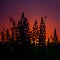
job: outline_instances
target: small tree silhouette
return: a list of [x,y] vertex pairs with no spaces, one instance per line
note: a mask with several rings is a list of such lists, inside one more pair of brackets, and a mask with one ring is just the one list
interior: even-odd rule
[[56,27],[54,30],[53,40],[52,38],[52,44],[58,44],[58,39],[56,31]]
[[50,38],[48,36],[48,42],[47,43],[49,47],[51,43],[50,42]]
[[4,41],[4,33],[5,32],[1,31],[1,37],[2,35],[1,39],[3,43]]
[[12,17],[10,17],[11,23],[12,21],[12,25],[11,32],[12,32],[11,35],[11,41],[10,41],[13,45],[14,43],[14,42],[16,39],[16,28],[15,23]]
[[6,39],[9,43],[10,42],[10,38],[9,29],[7,29],[6,34]]

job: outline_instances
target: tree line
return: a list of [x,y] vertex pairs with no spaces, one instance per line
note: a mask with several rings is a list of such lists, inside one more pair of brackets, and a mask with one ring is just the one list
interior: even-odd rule
[[[11,34],[8,28],[7,29],[4,34],[4,31],[1,31],[1,43],[6,43],[10,44],[11,43],[12,44],[24,46],[24,45],[28,45],[32,44],[33,45],[40,46],[53,45],[57,45],[58,43],[58,37],[56,32],[56,28],[55,27],[54,32],[53,37],[52,35],[50,39],[48,36],[48,40],[46,44],[46,33],[47,35],[46,30],[45,20],[47,17],[46,15],[43,19],[43,17],[41,17],[40,25],[38,28],[38,24],[36,19],[34,22],[34,24],[31,32],[29,24],[27,17],[24,16],[24,12],[22,12],[21,18],[18,20],[17,27],[16,24],[13,18],[11,17],[9,17],[10,22],[12,23],[11,32]],[[52,43],[50,41],[51,39]]]

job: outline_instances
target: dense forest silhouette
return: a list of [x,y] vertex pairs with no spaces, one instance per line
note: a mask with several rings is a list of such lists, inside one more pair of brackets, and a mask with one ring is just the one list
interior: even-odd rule
[[46,34],[46,28],[45,21],[47,17],[48,16],[43,17],[45,18],[41,17],[40,25],[38,28],[38,24],[36,19],[34,22],[34,24],[31,32],[29,24],[27,17],[24,16],[24,12],[23,11],[20,19],[21,20],[18,20],[17,26],[13,18],[11,17],[9,17],[10,22],[12,23],[11,32],[10,32],[8,28],[4,31],[2,31],[0,32],[1,36],[0,49],[0,55],[2,56],[6,56],[10,59],[14,59],[15,58],[16,59],[23,60],[27,59],[25,60],[50,60],[48,59],[53,60],[51,59],[56,60],[58,60],[60,57],[60,44],[58,42],[58,38],[56,30],[56,29],[55,27],[53,32],[54,34],[50,37],[52,38],[48,37],[48,41],[46,41],[46,36],[47,32]]

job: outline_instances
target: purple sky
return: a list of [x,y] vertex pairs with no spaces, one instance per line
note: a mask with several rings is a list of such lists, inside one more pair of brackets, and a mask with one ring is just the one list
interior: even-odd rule
[[21,12],[24,11],[25,12],[25,16],[28,18],[30,25],[30,27],[32,27],[35,19],[37,19],[38,23],[39,24],[41,16],[43,16],[43,17],[47,15],[47,19],[46,24],[48,34],[52,35],[50,34],[53,33],[54,28],[56,27],[57,29],[57,33],[60,38],[60,0],[0,0],[0,30],[3,28],[11,26],[10,22],[8,17],[11,16],[13,17],[15,21],[19,21],[17,20],[21,18]]

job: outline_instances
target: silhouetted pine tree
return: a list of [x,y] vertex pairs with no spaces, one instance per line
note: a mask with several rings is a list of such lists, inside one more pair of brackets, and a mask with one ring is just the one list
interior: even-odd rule
[[25,45],[29,43],[30,39],[29,29],[29,25],[28,21],[26,17],[24,17],[24,12],[22,12],[22,16],[20,20],[19,19],[18,24],[19,36],[21,38],[19,38],[21,45]]
[[13,22],[13,25],[11,31],[12,31],[11,38],[11,43],[14,44],[14,42],[16,39],[16,29],[15,22]]
[[58,39],[56,31],[56,27],[54,30],[54,34],[52,40],[53,45],[54,44],[58,44]]
[[33,26],[32,37],[33,43],[34,45],[38,45],[38,41],[39,33],[38,28],[37,21],[36,19]]
[[9,43],[10,42],[10,38],[9,29],[7,29],[6,34],[6,39]]
[[48,36],[48,40],[47,44],[49,47],[51,43],[50,42],[50,38]]
[[39,32],[39,45],[42,46],[40,45],[44,46],[46,42],[45,43],[46,39],[46,28],[44,20],[43,22],[43,17],[41,17],[41,20]]
[[3,43],[4,41],[4,33],[5,32],[1,31],[1,37],[2,35],[1,39]]
[[10,42],[13,43],[14,41],[15,34],[16,32],[15,33],[16,28],[14,20],[10,15],[9,19],[12,24],[11,33],[11,38]]

